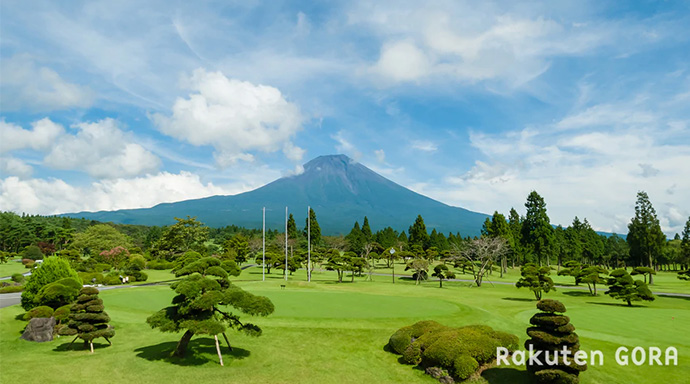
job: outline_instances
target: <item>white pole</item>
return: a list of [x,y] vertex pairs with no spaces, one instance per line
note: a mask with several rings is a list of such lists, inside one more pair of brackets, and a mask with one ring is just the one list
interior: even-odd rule
[[286,214],[285,219],[285,279],[287,282],[288,278],[288,208],[286,205],[286,211],[285,209]]
[[310,232],[310,214],[311,210],[309,205],[308,207],[307,218],[308,229],[307,227],[308,243],[308,282],[312,281],[311,280],[311,266],[310,255],[311,251]]
[[262,267],[262,281],[265,281],[265,265],[266,267],[265,260],[265,208],[264,206],[262,210],[263,214],[263,219],[262,240],[262,252],[263,256]]

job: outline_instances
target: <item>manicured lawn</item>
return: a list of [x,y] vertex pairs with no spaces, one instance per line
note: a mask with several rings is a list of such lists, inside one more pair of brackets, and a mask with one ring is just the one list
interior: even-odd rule
[[[260,338],[254,338],[233,332],[227,333],[235,350],[230,352],[223,348],[225,367],[219,366],[212,337],[197,337],[193,339],[189,356],[183,360],[172,360],[167,357],[181,336],[150,329],[145,322],[146,317],[169,304],[174,293],[166,286],[137,287],[102,291],[101,296],[117,332],[111,347],[101,340],[95,354],[91,355],[76,342],[74,351],[65,350],[71,339],[62,338],[43,344],[26,342],[18,338],[25,323],[14,319],[22,310],[17,306],[0,309],[0,382],[82,383],[86,382],[219,383],[436,383],[421,371],[397,362],[397,356],[383,350],[388,338],[396,329],[422,319],[433,319],[448,325],[484,324],[516,334],[524,341],[529,318],[536,310],[531,292],[497,284],[470,288],[468,283],[448,282],[439,290],[437,281],[429,281],[418,287],[404,278],[391,285],[389,277],[375,275],[372,283],[357,276],[354,283],[336,284],[334,272],[314,272],[312,284],[304,282],[306,271],[297,271],[286,284],[277,271],[261,282],[261,268],[249,268],[237,279],[237,284],[254,293],[269,296],[276,306],[275,314],[265,318],[241,318],[260,325],[265,332]],[[582,375],[581,383],[684,383],[690,375],[690,300],[661,297],[640,307],[628,308],[606,296],[583,296],[581,291],[561,289],[545,296],[563,301],[580,337],[583,350],[603,350],[606,365],[592,367]],[[638,346],[678,347],[679,365],[674,367],[618,366],[614,361],[615,348]],[[477,383],[528,383],[528,377],[521,368],[490,368]]]
[[29,271],[21,262],[21,260],[15,261],[16,260],[11,260],[6,263],[0,263],[0,277],[7,277],[11,276],[16,273],[21,273],[21,274],[25,273]]

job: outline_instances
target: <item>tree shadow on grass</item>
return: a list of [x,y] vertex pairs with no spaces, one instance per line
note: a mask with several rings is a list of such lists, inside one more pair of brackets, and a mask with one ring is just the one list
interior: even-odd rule
[[[185,358],[180,358],[171,356],[177,345],[176,341],[162,343],[145,347],[138,348],[134,350],[138,354],[135,356],[151,361],[164,361],[173,364],[183,366],[196,366],[208,363],[219,364],[215,343],[214,339],[204,338],[197,338],[190,341],[188,345]],[[228,350],[227,346],[221,345],[221,351],[224,362],[243,359],[250,355],[250,351],[241,348],[233,347],[232,351]]]
[[588,296],[593,297],[589,291],[583,291],[569,291],[563,292],[563,294],[568,296],[579,297]]
[[506,383],[517,384],[532,384],[533,382],[531,376],[528,372],[512,368],[490,368],[482,372],[481,376],[490,384],[502,384]]
[[667,295],[661,294],[657,294],[657,296],[665,298],[675,299],[679,299],[686,300],[690,301],[690,297],[679,296]]
[[641,305],[637,305],[633,304],[632,306],[627,305],[627,303],[607,303],[591,302],[587,302],[587,304],[601,305],[604,306],[620,307],[629,308],[650,308],[647,306]]
[[[86,351],[90,352],[90,347],[87,343],[85,346],[81,339],[77,339],[74,343],[66,342],[56,346],[52,351],[59,352],[82,351]],[[106,342],[93,342],[94,350],[106,348],[111,345]]]
[[533,302],[537,301],[535,299],[521,298],[504,297],[502,300],[512,301],[523,302]]

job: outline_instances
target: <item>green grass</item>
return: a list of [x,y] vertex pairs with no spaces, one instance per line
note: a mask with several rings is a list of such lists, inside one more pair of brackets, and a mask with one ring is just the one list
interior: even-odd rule
[[0,277],[7,277],[11,276],[16,273],[21,273],[21,274],[25,273],[29,271],[21,262],[18,258],[17,260],[11,260],[6,263],[0,263]]
[[[354,283],[334,283],[335,274],[331,272],[314,272],[312,283],[305,283],[305,271],[297,271],[286,283],[276,271],[261,282],[260,268],[250,268],[237,279],[237,284],[254,293],[269,296],[276,306],[275,314],[265,318],[243,319],[260,325],[265,332],[260,338],[254,338],[233,332],[227,333],[235,350],[231,353],[222,348],[226,367],[219,366],[212,337],[197,337],[193,339],[189,356],[183,360],[173,360],[167,357],[181,336],[151,330],[145,322],[146,317],[169,304],[173,294],[167,285],[102,291],[101,295],[117,333],[111,346],[99,341],[95,354],[91,355],[78,344],[73,352],[65,349],[71,339],[62,338],[48,343],[29,343],[18,338],[25,323],[14,319],[23,311],[17,306],[0,309],[0,382],[81,383],[85,382],[220,383],[435,383],[432,379],[413,367],[399,364],[396,356],[383,349],[389,337],[398,328],[423,319],[433,319],[448,325],[485,324],[517,335],[524,341],[529,319],[536,310],[531,292],[500,284],[470,287],[468,283],[452,282],[439,289],[437,281],[429,281],[418,287],[404,278],[391,285],[390,277],[374,276],[374,283],[357,276]],[[603,295],[597,297],[583,296],[581,291],[560,289],[546,296],[566,303],[571,321],[576,327],[584,350],[602,350],[606,358],[604,366],[592,367],[580,377],[583,384],[683,382],[690,376],[690,299],[661,297],[640,307],[628,308]],[[679,352],[679,367],[619,366],[614,361],[615,349],[621,346],[676,346]],[[529,383],[524,370],[511,368],[489,369],[477,383]],[[685,283],[684,292],[690,291],[690,284]]]

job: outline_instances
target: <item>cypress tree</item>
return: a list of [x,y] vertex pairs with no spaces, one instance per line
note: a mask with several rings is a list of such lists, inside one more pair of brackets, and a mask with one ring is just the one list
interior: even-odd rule
[[92,287],[85,287],[80,290],[76,303],[71,306],[69,317],[69,321],[66,327],[60,328],[59,335],[72,336],[76,335],[75,340],[80,337],[84,342],[84,346],[90,345],[91,353],[93,353],[93,340],[101,337],[105,338],[108,343],[112,344],[109,339],[115,335],[114,329],[108,325],[110,318],[104,310],[103,301],[98,297],[99,289]]
[[[658,218],[646,192],[640,191],[637,195],[637,200],[635,208],[635,216],[631,221],[628,226],[629,231],[626,239],[630,247],[630,257],[636,265],[654,268],[654,260],[660,256],[666,241],[665,236],[661,230]],[[649,284],[654,284],[651,275]]]

